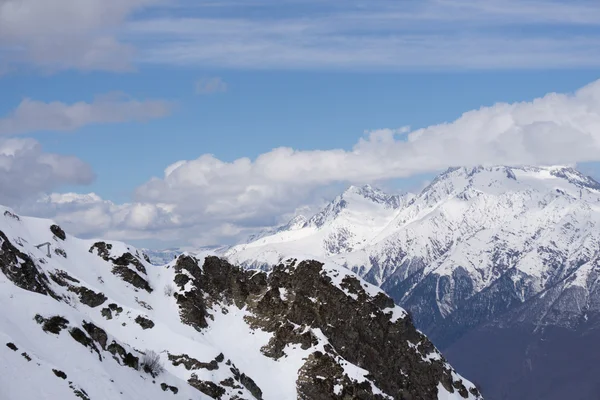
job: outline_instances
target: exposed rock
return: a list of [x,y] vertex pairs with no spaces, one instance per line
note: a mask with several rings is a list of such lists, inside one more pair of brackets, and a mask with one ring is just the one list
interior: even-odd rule
[[56,334],[60,334],[61,330],[66,328],[69,322],[68,320],[61,316],[54,316],[47,319],[37,314],[34,319],[40,324],[42,324],[43,331],[52,333]]
[[112,244],[103,242],[96,242],[90,247],[89,252],[93,254],[95,250],[97,252],[95,253],[106,261],[112,262],[115,266],[122,267],[127,267],[132,264],[137,270],[145,275],[146,274],[146,270],[143,264],[138,257],[135,256],[128,252],[123,254],[118,257],[111,257]]
[[87,393],[82,388],[74,386],[75,385],[71,382],[69,382],[69,388],[71,388],[76,397],[80,398],[83,400],[91,400]]
[[107,319],[108,320],[112,319],[112,313],[110,309],[106,307],[101,310],[101,315]]
[[113,264],[120,266],[124,266],[126,267],[130,265],[134,265],[138,272],[146,274],[146,270],[144,266],[141,261],[130,253],[126,252],[119,257],[113,260]]
[[225,379],[220,382],[220,385],[227,387],[230,387],[234,389],[242,389],[243,387],[239,385],[236,384],[234,379],[230,377]]
[[172,363],[175,366],[183,365],[187,370],[196,370],[200,369],[215,370],[219,368],[217,359],[213,360],[208,363],[200,362],[200,361],[185,354],[179,355],[168,354],[168,358]]
[[[178,275],[185,275],[193,281],[190,291],[176,295],[182,320],[200,330],[208,325],[207,320],[211,318],[212,307],[220,303],[234,305],[252,312],[247,318],[251,326],[272,332],[274,336],[263,350],[264,354],[274,358],[284,357],[287,344],[299,344],[305,350],[319,342],[309,328],[320,329],[330,342],[324,354],[314,356],[304,369],[308,374],[316,368],[322,373],[329,371],[324,384],[338,380],[343,383],[349,396],[364,396],[353,398],[377,399],[369,382],[353,383],[344,376],[339,376],[339,370],[330,368],[331,364],[338,365],[342,359],[371,372],[370,380],[380,389],[396,398],[437,399],[439,382],[451,393],[457,391],[465,397],[469,394],[460,380],[455,381],[447,363],[427,338],[415,329],[409,315],[392,321],[392,314],[385,309],[394,305],[393,301],[383,294],[369,295],[355,277],[344,278],[339,289],[335,288],[320,262],[309,261],[275,267],[268,276],[264,273],[239,269],[216,257],[207,257],[201,269],[194,257],[182,256],[176,261],[175,270]],[[242,383],[242,374],[233,367],[234,376],[259,398],[260,394],[246,378]],[[305,388],[313,378],[309,375],[299,380],[299,388]],[[321,393],[318,398],[333,398],[333,386],[329,385],[326,393]],[[305,398],[311,398],[312,392],[307,389],[308,393]],[[280,291],[287,293],[284,300]],[[435,355],[434,359],[428,358],[431,353]]]
[[112,249],[112,244],[103,242],[96,242],[90,247],[89,252],[92,253],[96,250],[96,254],[102,258],[106,261],[110,261],[110,253]]
[[67,375],[62,371],[56,369],[52,369],[53,373],[58,377],[62,379],[67,379]]
[[32,360],[30,356],[25,352],[24,351],[21,355],[29,362]]
[[55,282],[61,286],[65,287],[66,286],[70,286],[70,282],[73,283],[79,283],[81,282],[77,279],[72,277],[66,272],[61,270],[57,270],[55,273],[51,273],[49,274],[51,279]]
[[7,345],[6,346],[13,350],[13,351],[17,351],[18,349],[16,345],[14,343],[10,342],[5,344]]
[[116,275],[121,277],[124,281],[140,289],[146,290],[149,294],[153,291],[148,282],[137,273],[131,269],[125,266],[116,266],[112,269],[112,273]]
[[116,312],[117,315],[121,313],[123,310],[123,308],[119,306],[115,303],[110,303],[108,306],[108,308],[112,311]]
[[[386,398],[378,394],[373,394],[373,390],[370,384],[366,381],[359,383],[350,379],[344,374],[344,370],[335,360],[331,355],[318,352],[316,352],[310,355],[306,363],[301,367],[297,381],[298,399],[307,400],[361,399],[368,400],[383,400]],[[427,397],[396,397],[399,399],[419,399]],[[336,393],[336,386],[338,389]]]
[[99,343],[102,349],[106,351],[106,346],[108,337],[105,331],[92,323],[90,323],[83,321],[82,325],[85,330],[90,336],[94,340]]
[[92,339],[87,336],[84,331],[76,327],[68,331],[73,339],[81,344],[85,347],[87,347],[92,351],[97,353],[100,360],[102,362],[102,357],[99,350]]
[[153,321],[147,318],[138,315],[135,320],[135,322],[141,326],[144,330],[153,328],[155,324],[154,323]]
[[249,377],[245,374],[240,372],[233,364],[230,370],[236,380],[241,383],[241,385],[245,387],[257,400],[262,400],[262,391],[254,381]]
[[55,248],[54,251],[55,254],[64,258],[67,258],[67,254],[65,250],[60,248]]
[[20,221],[20,217],[17,215],[7,210],[4,212],[4,216],[12,218],[18,221]]
[[81,302],[86,305],[93,308],[97,307],[104,303],[108,298],[102,293],[97,293],[92,290],[82,286],[78,287],[73,286],[68,289],[71,291],[78,294]]
[[118,355],[122,364],[134,369],[139,370],[139,358],[135,356],[131,353],[126,351],[124,347],[114,341],[109,345],[108,344],[107,350],[118,360],[116,357]]
[[210,381],[199,380],[196,374],[192,374],[190,379],[188,379],[188,383],[193,387],[214,399],[219,399],[227,392],[224,388]]
[[42,294],[51,296],[57,299],[58,297],[50,288],[50,283],[48,278],[35,264],[29,255],[25,254],[15,247],[11,243],[4,233],[0,230],[0,271],[11,281],[17,286],[23,289]]
[[58,238],[64,241],[66,239],[66,235],[63,229],[58,226],[59,225],[53,224],[50,228],[51,232]]
[[171,386],[165,383],[161,383],[161,387],[163,391],[165,391],[170,390],[173,394],[177,394],[178,392],[178,388],[174,386]]

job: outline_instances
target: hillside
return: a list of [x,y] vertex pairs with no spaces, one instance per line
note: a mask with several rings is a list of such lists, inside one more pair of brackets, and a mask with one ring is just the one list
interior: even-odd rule
[[69,235],[51,221],[20,216],[3,207],[0,214],[0,306],[4,310],[0,319],[0,382],[3,398],[24,400],[35,399],[277,399],[476,399],[481,398],[474,386],[456,373],[424,335],[415,329],[409,316],[380,290],[335,264],[290,260],[275,267],[270,273],[242,270],[217,257],[183,254],[165,266],[152,266],[143,253],[123,243],[78,239]]

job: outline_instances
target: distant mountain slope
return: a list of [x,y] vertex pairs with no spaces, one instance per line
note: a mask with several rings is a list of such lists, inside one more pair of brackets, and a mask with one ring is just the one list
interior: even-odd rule
[[[310,231],[303,227],[305,235],[300,241],[285,231],[246,245],[235,246],[226,254],[229,259],[244,265],[264,266],[291,253],[317,254],[355,271],[366,280],[383,288],[396,302],[410,311],[417,327],[425,332],[461,366],[472,365],[464,373],[476,374],[483,387],[510,385],[498,376],[497,364],[491,361],[487,374],[482,372],[480,353],[499,345],[497,355],[501,356],[512,341],[516,343],[544,340],[541,332],[564,332],[551,337],[580,337],[587,332],[597,335],[596,314],[600,300],[598,287],[600,244],[600,184],[570,167],[496,167],[452,168],[440,175],[418,195],[405,197],[406,201],[390,211],[387,223],[380,223],[359,246],[333,245],[325,241],[326,232],[334,229],[336,217]],[[522,394],[526,399],[532,385],[543,386],[545,381],[535,372],[523,381]],[[362,221],[372,218],[368,208],[363,207],[361,212],[350,210],[361,223],[345,228],[350,232],[360,229]],[[561,356],[548,353],[548,346],[537,346],[538,351],[546,351],[547,358],[529,353],[537,360],[557,361]],[[522,365],[527,361],[516,350],[509,366]],[[562,365],[560,371],[564,380],[570,374],[568,365]],[[496,342],[486,340],[505,331],[510,339],[504,336]],[[560,342],[553,340],[557,352],[563,351]],[[334,253],[325,252],[330,247],[343,249]],[[468,351],[471,341],[482,344]],[[562,397],[539,397],[557,399]]]
[[242,270],[216,257],[182,255],[161,268],[150,264],[145,254],[120,242],[80,240],[67,234],[52,221],[18,216],[8,209],[0,208],[0,360],[1,398],[25,400],[34,399],[275,399],[480,399],[473,385],[459,376],[422,333],[416,330],[407,314],[382,292],[345,269],[332,264],[291,260],[276,267],[269,273]]

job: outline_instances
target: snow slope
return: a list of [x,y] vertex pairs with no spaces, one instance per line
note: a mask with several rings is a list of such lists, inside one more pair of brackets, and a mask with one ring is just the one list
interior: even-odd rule
[[[66,234],[49,220],[18,216],[11,209],[0,208],[0,357],[1,399],[209,399],[255,399],[339,398],[366,390],[374,398],[398,398],[398,393],[412,390],[420,398],[459,399],[480,397],[473,385],[458,375],[424,336],[415,330],[405,312],[375,287],[359,280],[353,273],[332,263],[325,265],[315,262],[289,262],[268,274],[238,269],[215,257],[183,255],[165,266],[152,266],[143,253],[123,243],[80,239]],[[165,371],[143,369],[144,355],[158,354]],[[351,340],[349,334],[355,331],[372,338],[366,353],[362,341]],[[376,333],[397,338],[392,345],[376,341]],[[319,325],[315,312],[327,323]]]

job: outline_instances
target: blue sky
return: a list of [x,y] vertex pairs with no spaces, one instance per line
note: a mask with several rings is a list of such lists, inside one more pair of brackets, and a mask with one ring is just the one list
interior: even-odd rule
[[[232,241],[258,227],[280,222],[300,212],[311,213],[323,200],[347,184],[373,182],[391,189],[417,190],[440,169],[461,162],[582,162],[587,173],[597,173],[594,157],[572,153],[567,157],[550,150],[537,154],[530,142],[523,151],[497,157],[486,146],[477,159],[478,146],[464,156],[443,160],[431,153],[436,162],[414,156],[401,165],[405,150],[392,154],[384,150],[409,139],[408,132],[455,121],[462,113],[499,103],[530,102],[551,92],[570,94],[600,78],[600,5],[591,1],[490,1],[474,3],[465,1],[383,2],[249,1],[89,0],[84,7],[75,7],[76,0],[57,0],[52,9],[37,0],[5,0],[0,6],[0,106],[0,134],[13,140],[4,145],[11,162],[3,191],[15,192],[2,200],[12,206],[73,224],[77,217],[90,219],[77,234],[101,235],[154,243],[158,236],[167,244]],[[360,146],[360,139],[377,141],[369,132],[386,128],[379,152],[395,162],[378,170],[340,174],[327,151],[338,149],[352,155],[375,151],[373,146]],[[290,163],[289,176],[277,176],[254,160],[275,158],[273,148],[292,148],[307,165]],[[169,178],[164,174],[165,168],[184,159],[190,161]],[[527,132],[535,122],[549,122],[546,116],[533,117],[517,129]],[[66,193],[96,193],[94,199],[60,195]],[[231,186],[207,189],[210,182],[230,182]],[[313,173],[330,178],[304,179],[302,175]],[[304,181],[293,188],[286,186],[298,176]],[[469,134],[485,136],[479,125]],[[568,98],[560,113],[572,105]],[[16,155],[15,146],[28,149]],[[203,198],[194,210],[194,198]]]

